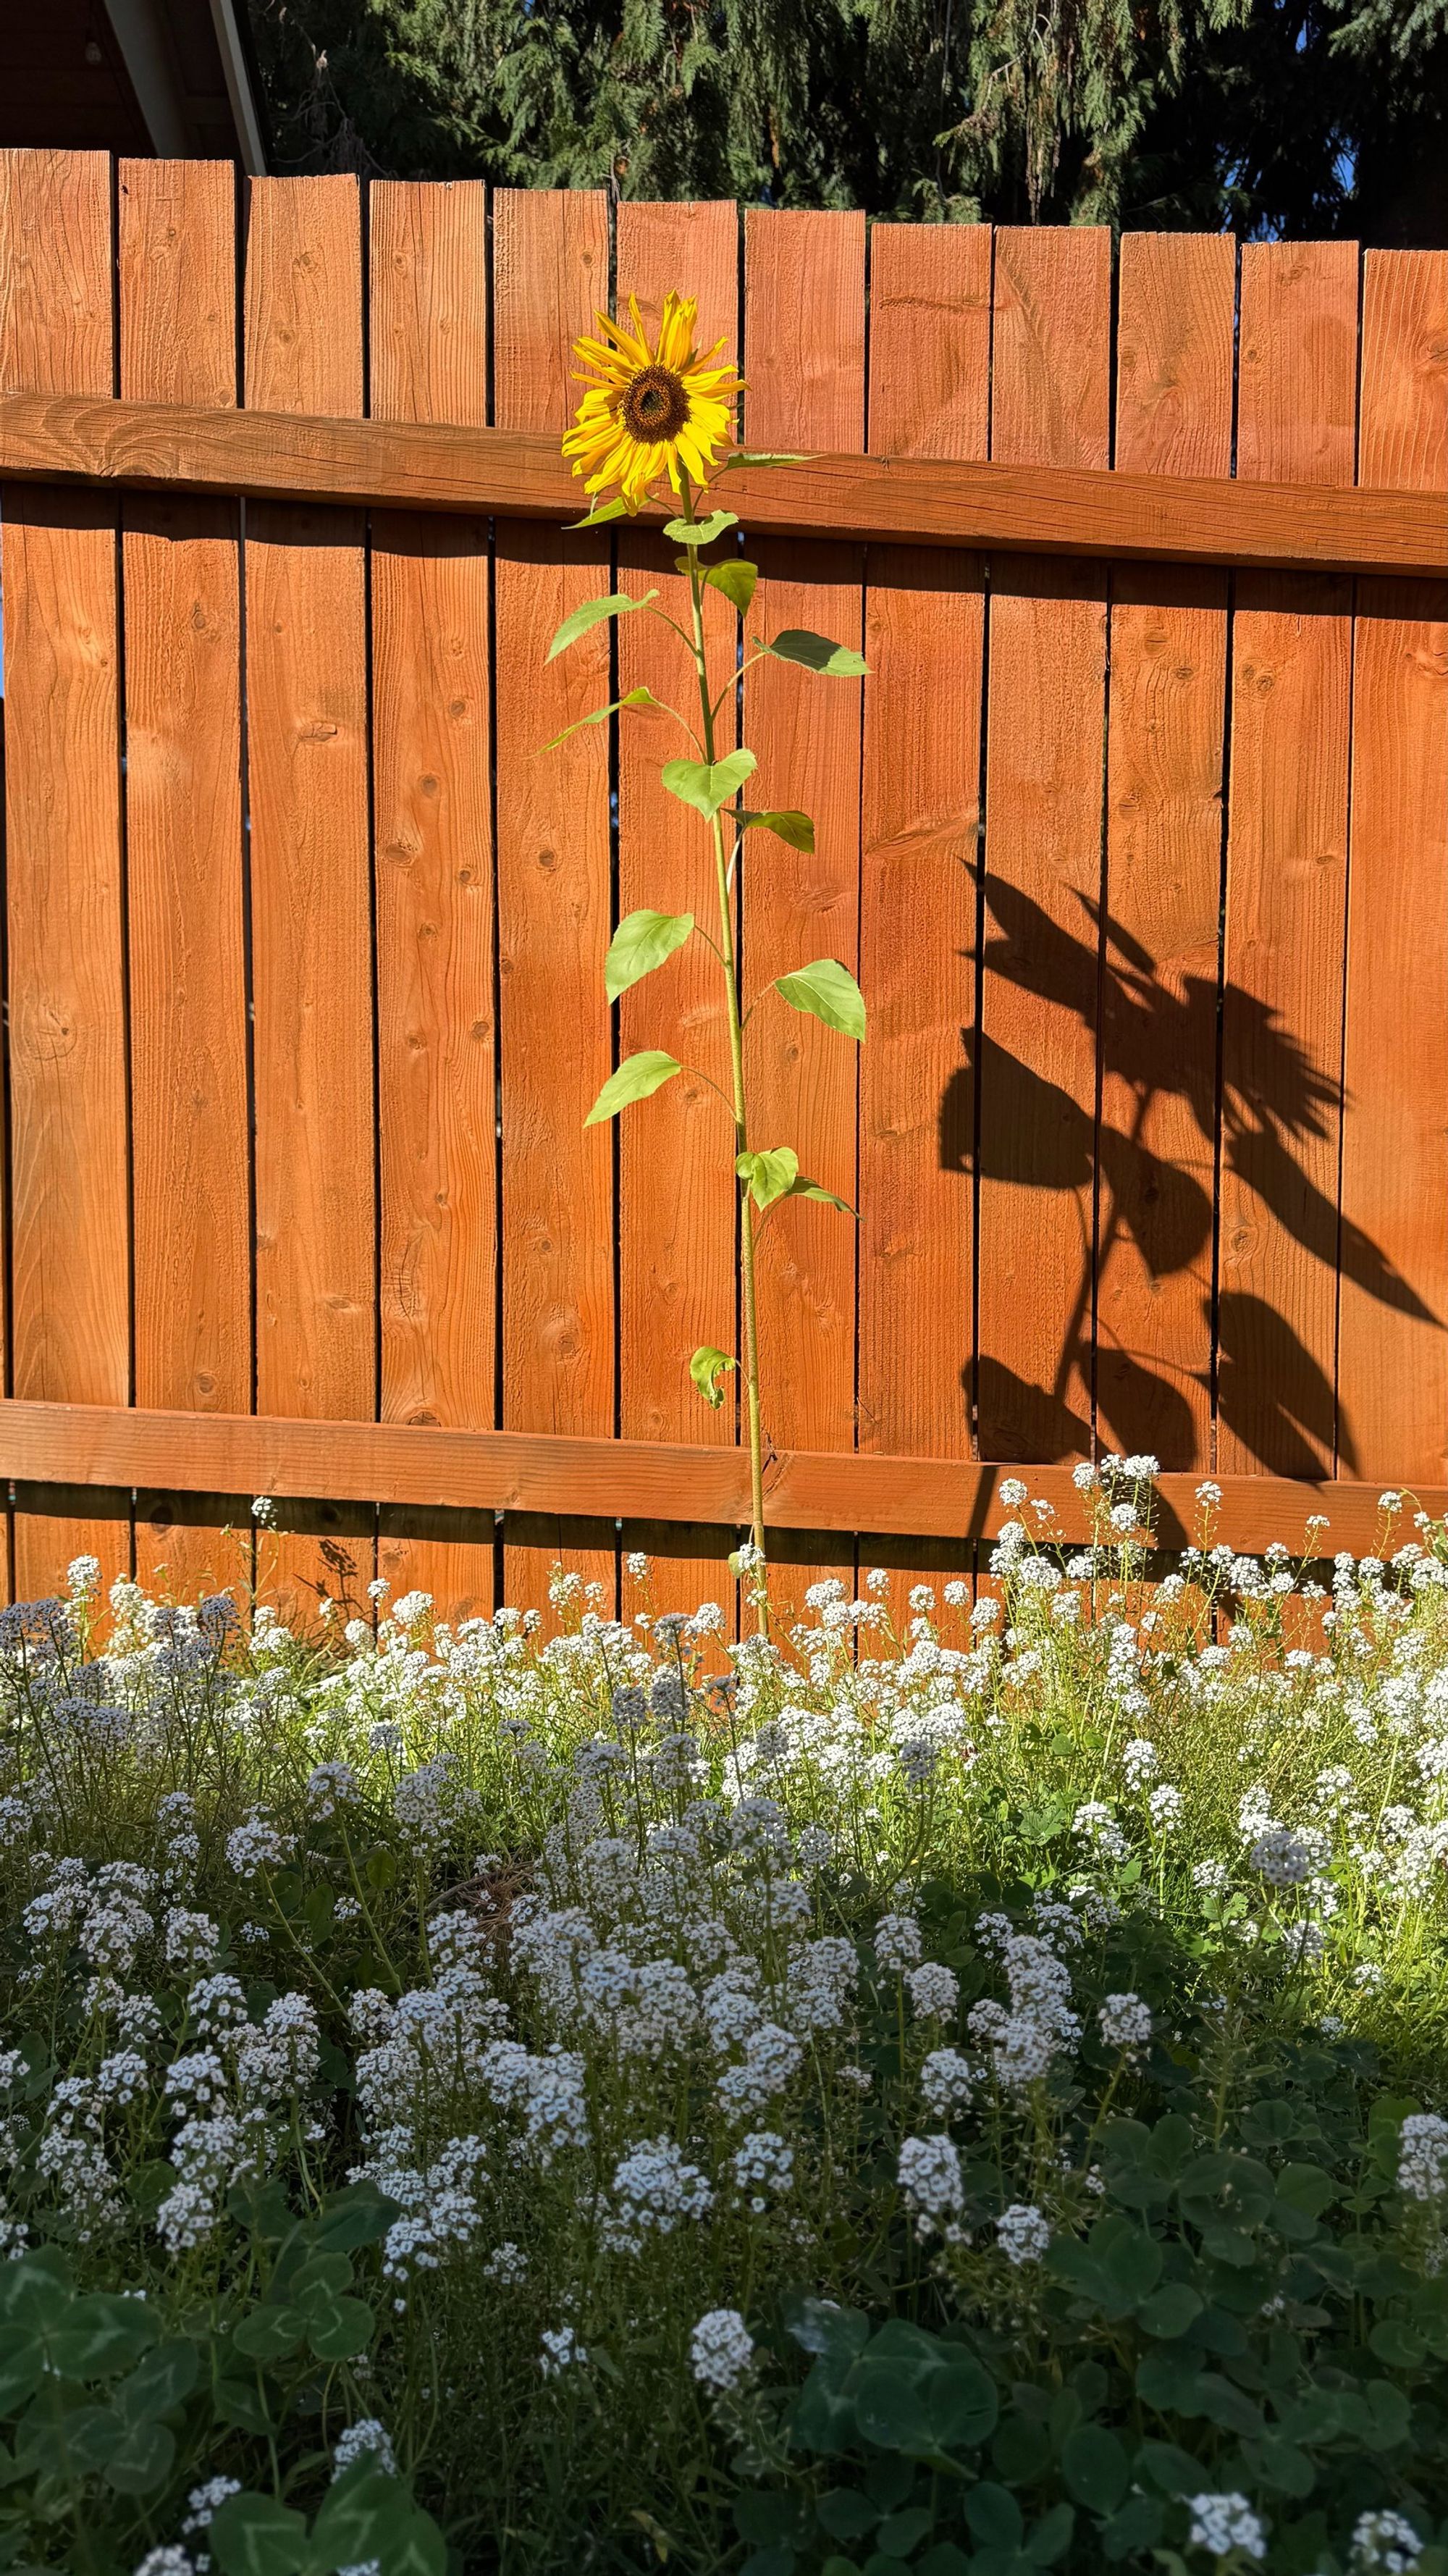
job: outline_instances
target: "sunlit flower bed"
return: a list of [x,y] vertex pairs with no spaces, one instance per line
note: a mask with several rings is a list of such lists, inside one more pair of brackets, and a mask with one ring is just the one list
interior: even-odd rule
[[67,1598],[0,1613],[5,1976],[0,2565],[157,2576],[746,2567],[756,2576],[1280,2568],[1292,2576],[1448,2572],[1448,2147],[1444,1935],[1448,1809],[1448,1538],[1390,1506],[1380,1558],[1337,1561],[1330,1594],[1286,1559],[1237,1560],[1212,1526],[1168,1575],[1146,1555],[1151,1461],[1124,1461],[1095,1484],[1096,1543],[1073,1554],[1023,1492],[986,1584],[919,1588],[897,1635],[883,1575],[816,1587],[792,1641],[724,1646],[719,1615],[651,1617],[647,1572],[630,1560],[631,1625],[562,1579],[548,1643],[513,1613],[449,1632],[417,1595],[310,1647],[226,1598],[174,1611],[119,1585],[103,1617],[83,1562]]

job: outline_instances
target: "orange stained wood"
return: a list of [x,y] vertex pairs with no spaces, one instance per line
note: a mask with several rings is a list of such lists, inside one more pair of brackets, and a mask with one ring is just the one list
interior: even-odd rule
[[[815,852],[807,856],[762,833],[751,835],[740,868],[743,897],[742,970],[746,1000],[764,995],[747,1035],[751,1142],[794,1147],[803,1172],[857,1205],[858,1054],[854,1042],[791,1009],[768,988],[776,977],[827,954],[858,973],[859,929],[861,683],[769,661],[747,673],[743,738],[760,763],[750,791],[761,804],[803,809],[815,822]],[[745,216],[745,439],[752,446],[785,450],[863,445],[865,416],[865,225],[863,215],[750,211]],[[763,1415],[771,1440],[847,1450],[855,1446],[856,1226],[827,1205],[800,1201],[779,1205],[763,1225],[758,1253]],[[858,650],[863,640],[863,550],[770,539],[755,549],[761,576],[745,638],[805,627]],[[782,1566],[775,1591],[783,1616],[800,1611],[809,1582],[840,1569],[827,1550],[817,1560]]]
[[[991,566],[985,825],[986,909],[978,1120],[980,1134],[978,1436],[982,1457],[1064,1458],[1089,1450],[1092,1436],[1090,1373],[1106,615],[1106,580],[1102,567],[1027,556]],[[991,453],[1006,462],[1105,465],[1109,416],[1110,243],[1104,230],[1003,230],[996,238]]]
[[[2,492],[11,1161],[11,1317],[15,1393],[123,1404],[130,1399],[128,1143],[123,950],[117,512],[115,497],[34,485]],[[110,164],[107,155],[26,150],[0,158],[0,381],[46,393],[115,392]],[[100,1559],[104,1585],[131,1568],[129,1497],[48,1496],[38,1518],[20,1500],[15,1523],[14,1582],[22,1598],[57,1588],[69,1559],[84,1552]]]
[[[871,1020],[860,1069],[859,1447],[958,1458],[971,1455],[974,1306],[973,1084],[969,1050],[977,1013],[977,876],[984,567],[977,556],[878,546],[867,555],[861,910],[861,980]],[[876,226],[871,238],[870,444],[885,453],[983,458],[988,451],[991,236],[989,227]],[[883,1558],[891,1610],[903,1635],[911,1584],[920,1574],[968,1571],[971,1551],[964,1541],[952,1560],[861,1539],[862,1566]]]
[[[1328,575],[1239,573],[1235,587],[1231,776],[1224,968],[1217,1461],[1227,1472],[1355,1473],[1356,1448],[1350,1405],[1340,1413],[1336,1397],[1338,1197],[1351,661],[1351,583]],[[1345,485],[1353,480],[1357,358],[1358,253],[1352,244],[1250,245],[1242,251],[1237,472]]]
[[[250,1408],[252,1363],[249,1130],[242,809],[239,512],[235,502],[128,494],[123,509],[126,731],[126,805],[135,1261],[135,1372],[138,1403],[236,1414]],[[121,164],[117,197],[121,390],[126,397],[233,405],[237,402],[235,176],[229,164],[138,160]],[[163,1492],[137,1497],[136,1577],[180,1599],[236,1581],[247,1560],[252,1531],[223,1535],[235,1508],[215,1497],[211,1527]]]
[[[610,547],[604,539],[502,520],[496,528],[497,789],[502,1083],[503,1421],[506,1428],[604,1434],[614,1431],[613,1130],[583,1124],[614,1060],[601,974],[611,932],[609,724],[587,725],[556,751],[542,749],[554,735],[610,702],[610,629],[604,624],[550,665],[545,656],[557,627],[578,605],[610,588]],[[494,208],[495,392],[498,425],[562,434],[576,405],[571,344],[608,302],[607,202],[596,192],[500,192]],[[548,1609],[551,1571],[557,1562],[615,1606],[616,1560],[611,1537],[591,1525],[517,1520],[505,1530],[504,1600],[522,1609]]]
[[[378,511],[372,519],[373,789],[376,845],[381,1391],[382,1419],[490,1429],[495,1417],[496,1178],[488,532],[485,520]],[[482,184],[377,183],[369,189],[370,409],[373,418],[484,423],[486,416],[488,345],[485,193]],[[491,1518],[439,1535],[434,1520],[393,1504],[382,1513],[378,1568],[396,1596],[421,1589],[449,1621],[493,1610],[495,1550]]]
[[[1224,574],[1127,564],[1112,572],[1107,847],[1099,1162],[1096,1398],[1102,1442],[1182,1469],[1211,1464],[1213,1232],[1227,599]],[[1229,476],[1230,469],[1236,245],[1216,236],[1145,234],[1123,242],[1119,290],[1116,455],[1124,469]]]
[[[703,1343],[736,1354],[735,1178],[727,1023],[719,961],[699,936],[622,998],[618,1015],[619,1057],[647,1048],[666,1048],[690,1069],[619,1120],[620,1232],[620,1425],[623,1436],[728,1444],[738,1436],[738,1378],[729,1378],[720,1410],[711,1412],[689,1378],[690,1354]],[[642,710],[620,716],[618,730],[618,910],[691,911],[710,938],[718,941],[718,900],[712,838],[706,824],[660,786],[659,767],[691,749],[672,717]],[[739,217],[733,202],[618,207],[615,286],[620,317],[634,295],[651,335],[671,286],[697,298],[700,349],[726,341],[725,358],[737,362]],[[646,1593],[652,1611],[691,1611],[707,1599],[718,1603],[733,1634],[736,1589],[726,1563],[735,1532],[690,1531],[657,1524],[624,1529],[625,1601],[639,1596],[626,1559],[643,1552],[651,1561]],[[697,690],[691,658],[679,638],[646,613],[619,620],[616,646],[619,695],[644,684],[698,728]],[[636,598],[656,587],[659,603],[686,630],[690,627],[689,586],[676,570],[677,546],[628,530],[617,541],[618,587]],[[726,691],[716,736],[721,752],[736,743],[734,691],[727,684],[735,666],[739,618],[720,592],[706,592],[706,637],[716,689]]]
[[[367,740],[364,522],[358,513],[267,504],[248,508],[245,557],[256,1116],[257,1409],[264,1413],[372,1419],[376,1411],[373,1007]],[[244,399],[276,410],[363,409],[360,203],[356,181],[342,176],[252,182],[246,247]],[[373,1516],[299,1504],[286,1515],[297,1526],[259,1544],[260,1571],[286,1610],[309,1619],[321,1594],[356,1605],[374,1571]]]
[[[1364,579],[1358,582],[1354,669],[1338,1384],[1351,1421],[1360,1474],[1400,1484],[1440,1480],[1448,1452],[1448,1012],[1448,586]],[[1404,488],[1432,488],[1448,470],[1448,252],[1368,252],[1365,259],[1359,476]]]

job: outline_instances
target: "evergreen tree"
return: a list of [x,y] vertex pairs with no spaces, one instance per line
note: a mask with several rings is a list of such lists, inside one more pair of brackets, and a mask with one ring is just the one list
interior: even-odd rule
[[279,168],[347,168],[401,176],[485,176],[510,185],[610,185],[627,198],[714,197],[797,206],[858,206],[893,217],[1113,222],[1427,242],[1448,238],[1448,0],[249,0]]

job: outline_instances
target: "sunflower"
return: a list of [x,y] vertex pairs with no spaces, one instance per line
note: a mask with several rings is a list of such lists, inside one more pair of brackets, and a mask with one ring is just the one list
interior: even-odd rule
[[702,358],[693,346],[697,303],[671,290],[665,299],[655,347],[650,347],[636,299],[630,298],[631,331],[598,314],[600,338],[579,338],[574,353],[591,372],[574,377],[587,387],[562,447],[590,496],[615,483],[629,511],[634,512],[663,473],[676,493],[681,489],[681,470],[695,485],[707,482],[719,443],[729,435],[731,399],[744,388],[729,366],[716,364],[724,341]]

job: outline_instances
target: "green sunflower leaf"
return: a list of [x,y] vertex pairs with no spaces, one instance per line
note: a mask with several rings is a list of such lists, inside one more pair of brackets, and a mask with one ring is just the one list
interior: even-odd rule
[[723,458],[720,470],[763,468],[813,461],[803,452],[781,452],[755,451],[739,448],[730,452]]
[[600,723],[621,710],[642,706],[658,707],[661,703],[646,686],[639,686],[618,700],[592,712],[568,727],[539,748],[539,754],[554,749],[581,729]]
[[627,512],[627,505],[621,497],[615,497],[607,501],[594,503],[585,517],[574,523],[566,523],[567,533],[590,529],[615,520]]
[[739,524],[736,514],[718,509],[704,519],[692,521],[677,518],[665,523],[663,535],[672,542],[692,548],[699,548],[711,544],[729,528]]
[[813,961],[796,972],[776,979],[775,988],[794,1009],[814,1016],[827,1026],[857,1041],[863,1041],[867,1031],[864,1001],[855,979],[841,963],[828,957]]
[[704,573],[705,582],[725,595],[741,614],[747,613],[752,601],[758,577],[758,569],[755,563],[736,557],[711,566]]
[[545,661],[549,663],[598,624],[645,607],[659,595],[656,589],[652,589],[638,600],[627,594],[612,594],[598,597],[582,605],[562,622],[552,640]]
[[771,657],[807,668],[821,675],[858,677],[868,675],[868,665],[859,652],[808,630],[784,630],[769,643],[759,648]]
[[700,1346],[692,1355],[689,1365],[692,1382],[713,1410],[718,1410],[723,1403],[723,1389],[719,1381],[724,1373],[737,1370],[737,1360],[712,1346]]
[[650,1096],[682,1069],[676,1059],[661,1050],[644,1050],[627,1058],[603,1086],[584,1123],[587,1127],[608,1120],[628,1105]]
[[780,1148],[745,1152],[736,1159],[736,1172],[762,1211],[790,1192],[798,1176],[798,1160],[792,1148]]
[[792,1182],[784,1196],[820,1201],[853,1218],[857,1218],[857,1211],[850,1203],[821,1185],[801,1175]]
[[677,760],[665,764],[660,772],[662,783],[668,791],[709,819],[729,802],[755,770],[758,761],[752,751],[741,749],[712,764]]
[[814,827],[811,817],[797,810],[780,810],[760,812],[741,810],[733,818],[741,830],[751,827],[767,829],[791,847],[807,854],[812,854],[815,848]]
[[643,909],[627,914],[616,929],[605,960],[604,976],[607,999],[611,1002],[661,964],[690,938],[694,927],[693,913],[675,915]]

